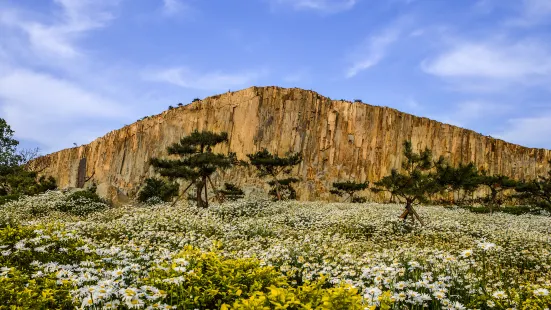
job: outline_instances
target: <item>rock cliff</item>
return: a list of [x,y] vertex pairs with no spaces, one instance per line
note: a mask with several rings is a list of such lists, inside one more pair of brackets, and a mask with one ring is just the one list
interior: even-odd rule
[[[300,200],[331,199],[328,189],[335,180],[377,181],[402,163],[402,141],[411,139],[415,151],[428,146],[436,156],[444,155],[453,164],[472,162],[492,173],[501,173],[517,179],[531,179],[548,171],[547,159],[551,159],[551,151],[524,147],[488,137],[472,131],[408,114],[389,108],[329,99],[311,91],[273,87],[252,87],[238,92],[229,92],[166,111],[111,132],[87,145],[63,150],[37,159],[32,165],[48,167],[42,173],[56,177],[60,187],[76,187],[89,179],[97,184],[102,195],[120,199],[134,196],[145,178],[155,173],[147,164],[148,158],[164,155],[167,147],[195,129],[228,132],[230,142],[220,147],[214,150],[220,152],[234,151],[239,159],[246,159],[246,155],[264,148],[283,156],[287,151],[304,152],[304,161],[294,172],[304,180],[297,189]],[[222,177],[250,189],[264,186],[252,169],[240,168],[223,172]],[[222,182],[219,175],[215,182]]]

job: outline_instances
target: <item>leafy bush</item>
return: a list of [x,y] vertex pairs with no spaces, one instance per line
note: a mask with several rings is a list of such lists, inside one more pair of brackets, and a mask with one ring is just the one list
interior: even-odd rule
[[6,305],[13,307],[12,309],[70,309],[75,308],[70,293],[72,286],[69,282],[58,281],[55,276],[44,274],[37,265],[54,261],[58,264],[73,264],[95,258],[95,254],[86,252],[78,248],[84,245],[83,241],[71,234],[58,231],[54,226],[41,226],[19,226],[0,229],[0,244],[2,251],[0,258],[0,266],[4,266],[0,272],[0,299],[2,303],[1,310]]
[[270,286],[283,286],[287,284],[284,277],[272,267],[260,266],[260,261],[253,259],[223,259],[214,253],[205,253],[191,247],[186,247],[184,251],[175,257],[170,265],[163,266],[167,269],[159,269],[151,272],[149,284],[167,292],[167,299],[178,301],[172,305],[180,309],[191,309],[195,308],[210,309],[218,309],[225,303],[232,303],[239,298],[249,298],[254,292],[261,291]]
[[234,201],[244,198],[244,194],[243,190],[238,187],[234,184],[230,183],[225,183],[223,188],[220,192],[227,200]]
[[[145,181],[145,185],[139,193],[138,196],[138,201],[148,204],[154,204],[160,200],[161,201],[168,202],[172,200],[172,198],[178,195],[179,185],[173,182],[168,182],[164,180],[152,178],[147,178]],[[154,199],[155,196],[158,199]]]
[[[243,298],[234,302],[231,309],[295,309],[322,309],[326,310],[335,309],[340,309],[344,310],[351,309],[364,309],[361,296],[358,294],[358,290],[348,285],[344,285],[333,288],[323,288],[326,284],[325,279],[305,284],[296,288],[287,286],[280,287],[270,286],[268,293],[260,292],[255,292],[252,296],[247,299]],[[230,309],[228,306],[221,309]]]

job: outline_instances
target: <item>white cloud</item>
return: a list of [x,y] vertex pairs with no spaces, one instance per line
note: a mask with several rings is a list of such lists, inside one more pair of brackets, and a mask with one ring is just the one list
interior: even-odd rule
[[432,60],[424,61],[422,66],[425,71],[431,74],[447,77],[477,77],[503,79],[515,79],[524,78],[530,76],[547,75],[551,74],[551,53],[542,46],[536,43],[524,42],[519,42],[511,45],[502,44],[482,43],[471,43],[459,44],[441,55]]
[[506,24],[510,26],[527,27],[533,26],[550,22],[551,16],[551,1],[547,0],[524,0],[519,4],[522,6],[520,15],[507,21]]
[[54,0],[60,10],[60,14],[55,17],[52,22],[48,23],[26,19],[24,14],[16,10],[7,10],[0,15],[0,24],[23,31],[27,36],[30,45],[36,54],[42,55],[45,53],[51,56],[63,58],[73,58],[80,55],[81,51],[76,47],[75,41],[87,32],[91,30],[103,27],[114,18],[109,9],[118,3],[118,0],[113,1],[99,0]]
[[357,4],[358,0],[270,0],[272,4],[284,5],[288,5],[292,7],[297,10],[311,10],[320,11],[328,13],[334,13],[347,10],[352,8]]
[[83,133],[79,141],[87,140],[91,133],[84,133],[91,127],[93,123],[108,120],[122,120],[127,118],[123,108],[118,102],[94,93],[70,82],[59,79],[50,75],[19,69],[0,76],[0,109],[1,113],[13,127],[19,139],[33,140],[48,147],[47,152],[58,148],[70,146],[75,138],[74,131]]
[[253,72],[251,71],[247,72],[233,73],[214,72],[201,74],[192,71],[185,67],[177,67],[154,71],[144,72],[143,77],[145,80],[163,82],[186,88],[217,91],[246,86],[252,86],[255,80],[264,75],[264,71]]
[[510,142],[520,144],[525,146],[551,149],[551,137],[549,134],[551,131],[551,114],[547,113],[541,116],[518,118],[508,120],[508,128],[491,136]]
[[187,7],[184,3],[179,0],[163,0],[163,13],[166,15],[174,15],[179,13],[186,9],[187,9]]
[[352,58],[354,58],[353,63],[346,73],[346,77],[350,78],[355,76],[360,72],[370,68],[378,64],[385,56],[389,46],[398,40],[401,31],[399,27],[394,26],[385,30],[381,33],[370,37],[359,49]]
[[442,78],[451,83],[455,89],[464,91],[487,92],[496,92],[512,86],[525,86],[546,85],[551,79],[551,48],[537,41],[531,40],[512,42],[455,42],[451,47],[436,57],[422,61],[421,67],[425,72]]

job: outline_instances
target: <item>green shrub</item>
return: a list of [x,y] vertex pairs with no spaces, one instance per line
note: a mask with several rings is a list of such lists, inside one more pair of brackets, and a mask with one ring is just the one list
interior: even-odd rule
[[[55,226],[19,226],[0,229],[0,244],[3,248],[4,255],[0,255],[0,266],[9,266],[0,270],[0,298],[1,302],[0,309],[75,309],[70,291],[74,287],[69,283],[58,283],[58,279],[53,275],[36,276],[37,264],[53,262],[61,264],[73,264],[88,260],[98,258],[93,252],[87,253],[77,248],[86,244],[71,234],[58,231]],[[5,308],[7,304],[11,308]]]
[[243,298],[235,301],[231,307],[223,306],[222,309],[251,309],[315,309],[340,309],[344,310],[349,309],[365,309],[362,305],[362,299],[357,289],[346,285],[339,286],[335,288],[323,288],[326,284],[325,278],[320,280],[302,285],[296,288],[292,287],[280,287],[270,286],[267,292],[256,292],[248,299]]
[[66,200],[62,202],[57,204],[57,210],[60,211],[65,212],[76,215],[83,216],[95,212],[101,211],[109,207],[109,203],[105,200],[98,196],[95,192],[95,187],[90,188],[92,189],[87,190],[83,190],[77,191],[69,195]]
[[[168,202],[172,200],[172,198],[178,195],[179,186],[177,183],[164,181],[164,180],[152,178],[145,179],[145,185],[139,193],[138,196],[138,201],[149,204],[153,204],[157,203],[161,201]],[[159,199],[155,199],[156,196]]]
[[13,195],[0,196],[0,205],[2,205],[6,203],[11,201],[15,201],[19,199],[21,196],[17,194],[11,194]]
[[227,200],[234,201],[241,199],[244,197],[244,191],[234,184],[230,183],[225,183],[223,188],[220,192]]
[[[265,290],[268,286],[283,286],[287,284],[285,278],[271,266],[260,266],[260,261],[253,259],[224,259],[212,252],[204,253],[187,245],[184,251],[175,257],[172,264],[164,269],[159,269],[151,272],[148,284],[167,292],[166,300],[173,300],[171,304],[179,309],[219,309],[224,304],[231,304],[240,298],[250,298],[254,292]],[[183,276],[185,280],[180,283],[179,279]]]

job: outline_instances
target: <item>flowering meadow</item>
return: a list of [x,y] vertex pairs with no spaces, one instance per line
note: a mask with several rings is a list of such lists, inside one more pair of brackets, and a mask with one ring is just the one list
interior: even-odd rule
[[462,209],[420,205],[417,209],[426,226],[399,221],[403,206],[384,204],[353,204],[310,202],[274,202],[257,199],[226,203],[202,209],[183,203],[174,207],[168,205],[110,207],[84,199],[68,201],[66,193],[48,192],[41,195],[23,198],[0,207],[0,309],[355,309],[548,309],[551,305],[551,217],[534,215],[476,214]]

